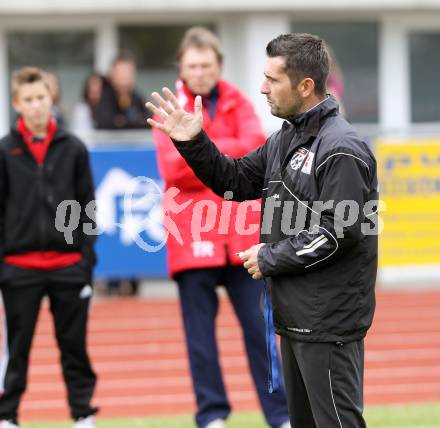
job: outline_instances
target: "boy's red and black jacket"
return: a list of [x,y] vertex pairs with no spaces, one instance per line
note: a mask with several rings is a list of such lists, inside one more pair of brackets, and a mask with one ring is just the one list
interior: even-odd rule
[[[0,140],[0,252],[2,259],[0,274],[0,282],[15,285],[26,285],[43,279],[56,281],[62,283],[90,283],[92,270],[96,262],[94,247],[96,236],[84,234],[83,224],[87,223],[96,228],[95,219],[88,217],[85,211],[86,204],[95,199],[94,187],[87,148],[79,139],[58,127],[49,146],[43,163],[39,165],[30,151],[18,129],[14,127],[7,136]],[[81,253],[80,262],[55,270],[22,269],[4,262],[6,257],[30,253],[34,252]],[[78,226],[73,233],[73,242],[68,244],[63,233],[57,230],[55,222],[58,204],[66,200],[75,200],[81,205],[81,212]]]

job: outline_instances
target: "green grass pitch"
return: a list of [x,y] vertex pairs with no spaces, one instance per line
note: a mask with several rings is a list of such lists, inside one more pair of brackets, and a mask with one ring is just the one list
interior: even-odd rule
[[[365,416],[368,428],[440,428],[440,403],[436,404],[411,405],[403,406],[371,406],[366,409]],[[191,416],[177,416],[173,417],[120,419],[109,420],[99,419],[97,424],[98,428],[194,428],[195,425]],[[267,428],[261,415],[257,413],[236,413],[231,416],[227,423],[227,428]],[[39,423],[22,423],[21,428],[68,428],[72,426],[72,423],[59,423],[41,422]]]

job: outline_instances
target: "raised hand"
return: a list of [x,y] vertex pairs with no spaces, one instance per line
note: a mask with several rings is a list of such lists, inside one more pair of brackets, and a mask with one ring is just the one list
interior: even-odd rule
[[202,100],[200,96],[196,97],[194,103],[194,114],[185,111],[173,93],[166,87],[162,90],[166,100],[164,100],[157,92],[153,92],[152,97],[158,106],[149,101],[145,105],[155,116],[163,119],[162,124],[151,118],[147,119],[148,124],[168,134],[173,139],[179,141],[184,141],[193,139],[202,129]]

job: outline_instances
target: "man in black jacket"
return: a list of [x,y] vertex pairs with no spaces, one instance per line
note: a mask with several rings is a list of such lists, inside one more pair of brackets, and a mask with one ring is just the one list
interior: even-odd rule
[[[374,287],[377,267],[378,197],[375,159],[368,147],[345,120],[339,116],[337,102],[325,93],[328,71],[328,53],[324,42],[315,35],[293,33],[282,35],[272,40],[266,48],[267,58],[261,92],[266,96],[272,114],[286,120],[281,129],[270,137],[264,145],[238,160],[222,155],[201,129],[201,100],[196,98],[194,114],[185,113],[170,90],[164,89],[166,101],[157,93],[152,94],[159,107],[147,102],[147,107],[163,119],[163,124],[149,119],[151,125],[169,134],[179,151],[201,180],[221,196],[227,191],[238,201],[263,197],[263,212],[261,230],[261,243],[240,253],[246,269],[255,279],[264,278],[267,282],[273,307],[273,321],[281,339],[284,373],[292,427],[302,428],[365,427],[363,416],[363,393],[364,337],[372,322],[375,305]],[[270,330],[272,319],[268,298],[265,307],[265,318]],[[276,366],[270,366],[272,381],[276,383]],[[274,349],[274,343],[269,336],[268,348]]]
[[[57,341],[60,349],[63,373],[67,388],[69,404],[76,428],[94,428],[93,414],[98,410],[90,406],[96,380],[86,349],[86,333],[89,305],[92,292],[91,281],[92,269],[95,263],[94,243],[96,232],[94,217],[94,189],[87,149],[81,141],[64,131],[50,114],[52,103],[44,72],[36,68],[27,67],[16,72],[12,79],[13,106],[19,115],[17,122],[9,134],[0,141],[0,245],[2,258],[0,283],[5,315],[5,346],[0,374],[0,428],[13,428],[18,426],[18,408],[26,383],[30,348],[41,303],[44,296],[48,295],[53,316]],[[58,207],[65,201],[75,201],[76,212],[71,211],[69,223],[77,219],[79,227],[66,238],[62,231],[66,218],[57,218]]]

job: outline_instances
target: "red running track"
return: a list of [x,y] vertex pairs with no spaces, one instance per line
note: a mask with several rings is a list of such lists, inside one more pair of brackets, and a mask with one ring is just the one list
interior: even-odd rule
[[[128,416],[171,415],[181,413],[190,413],[195,409],[185,351],[178,302],[174,299],[160,299],[113,298],[96,300],[92,308],[89,341],[92,360],[99,377],[95,403],[101,407],[101,416],[107,418]],[[406,292],[382,292],[377,292],[378,302],[374,325],[367,338],[366,345],[365,398],[367,404],[409,403],[418,402],[440,402],[440,291]],[[59,356],[54,340],[52,324],[47,305],[44,305],[38,324],[32,352],[28,388],[21,406],[22,420],[44,420],[68,419],[68,413],[58,360]],[[231,401],[235,410],[258,410],[256,395],[252,386],[241,339],[241,332],[227,300],[222,299],[218,321],[221,360]]]

